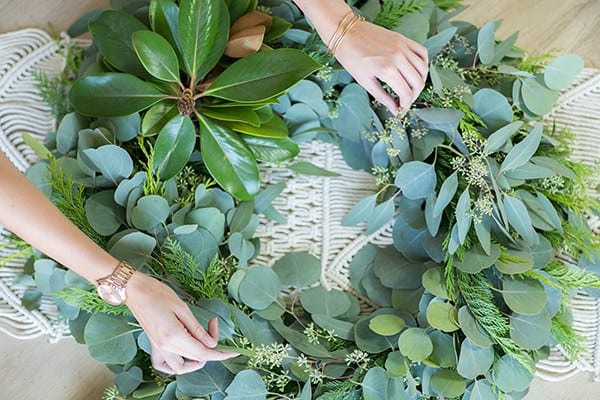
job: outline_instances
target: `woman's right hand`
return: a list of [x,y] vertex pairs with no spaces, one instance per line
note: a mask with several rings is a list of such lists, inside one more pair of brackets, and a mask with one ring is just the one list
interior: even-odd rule
[[189,308],[176,294],[172,289],[157,280],[139,272],[135,272],[127,285],[127,305],[148,336],[152,347],[152,362],[155,369],[170,374],[181,374],[188,373],[201,368],[209,361],[219,361],[229,359],[239,355],[214,350],[219,338],[218,323],[216,317],[208,323],[208,332],[203,328],[194,316]]

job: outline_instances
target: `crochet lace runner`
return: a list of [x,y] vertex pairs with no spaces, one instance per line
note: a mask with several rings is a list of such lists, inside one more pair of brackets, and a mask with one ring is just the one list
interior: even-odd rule
[[[338,149],[330,144],[311,142],[302,145],[299,159],[309,161],[323,168],[340,173],[341,177],[327,178],[296,175],[287,168],[273,165],[262,166],[262,174],[265,185],[286,181],[286,188],[273,205],[287,220],[287,224],[278,224],[269,220],[263,220],[257,234],[261,241],[261,253],[253,263],[269,265],[290,251],[306,251],[321,259],[322,265],[321,284],[325,287],[351,291],[360,298],[363,310],[369,311],[374,306],[351,288],[347,268],[353,256],[366,244],[391,245],[391,222],[370,236],[364,236],[365,226],[345,227],[341,223],[344,216],[356,202],[375,191],[375,182],[371,175],[350,169],[345,163]],[[56,122],[38,94],[35,84],[35,71],[56,74],[64,67],[64,61],[58,53],[58,43],[42,31],[30,29],[0,35],[0,148],[22,172],[35,162],[35,155],[22,139],[23,132],[42,140],[46,133],[55,129]],[[27,287],[19,285],[18,279],[22,274],[24,260],[17,258],[0,270],[0,331],[14,337],[24,339],[46,336],[51,343],[69,335],[68,326],[59,316],[51,299],[43,298],[41,309],[30,311],[21,305],[21,299]],[[548,120],[554,120],[558,128],[568,127],[577,135],[573,146],[575,159],[595,164],[600,146],[600,138],[595,127],[600,126],[600,71],[586,68],[571,87],[562,93],[556,107]],[[600,301],[579,292],[572,301],[575,330],[585,338],[585,350],[578,361],[569,361],[559,347],[552,348],[550,358],[538,363],[538,375],[543,379],[555,381],[564,379],[581,371],[592,372],[595,378],[600,378]],[[0,258],[13,254],[16,249],[3,246],[9,233],[0,226]],[[600,235],[600,217],[589,218],[592,225]],[[564,263],[573,263],[568,257],[563,257]],[[72,40],[64,36],[61,40]]]

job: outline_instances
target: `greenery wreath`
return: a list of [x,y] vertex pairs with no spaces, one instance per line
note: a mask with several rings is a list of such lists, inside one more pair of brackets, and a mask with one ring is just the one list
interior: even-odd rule
[[[593,167],[568,160],[570,134],[540,121],[584,65],[577,56],[531,58],[514,46],[516,35],[497,41],[493,21],[480,28],[454,19],[461,1],[433,0],[353,1],[355,9],[374,23],[397,31],[427,46],[430,58],[430,82],[405,116],[393,116],[376,103],[332,59],[299,10],[289,0],[183,0],[113,1],[114,10],[87,14],[68,31],[72,37],[90,29],[94,44],[88,49],[66,48],[67,68],[59,78],[40,76],[39,88],[62,122],[43,145],[24,137],[42,160],[26,173],[78,227],[105,249],[175,288],[203,324],[216,315],[220,320],[221,349],[235,349],[240,358],[207,364],[202,370],[175,377],[151,369],[149,341],[126,307],[110,307],[99,299],[88,282],[38,253],[30,258],[24,271],[34,279],[22,302],[35,310],[43,294],[52,296],[76,339],[116,374],[115,386],[107,389],[104,399],[257,399],[405,399],[438,398],[471,400],[520,399],[527,393],[537,361],[547,357],[549,346],[558,344],[575,359],[582,346],[570,323],[569,299],[579,287],[600,288],[600,279],[586,269],[599,260],[599,241],[586,222],[586,213],[598,213],[598,202],[588,191],[598,173]],[[393,220],[393,248],[365,247],[352,260],[349,276],[356,294],[319,287],[320,261],[306,253],[289,253],[269,267],[248,265],[261,248],[254,234],[261,215],[278,220],[272,201],[283,191],[280,185],[260,189],[258,162],[285,162],[298,154],[298,141],[325,140],[339,145],[349,166],[374,173],[381,190],[361,200],[344,218],[344,225],[363,224],[368,235]],[[326,171],[306,163],[289,165],[298,173],[327,175]],[[361,311],[358,294],[378,308],[373,313]]]

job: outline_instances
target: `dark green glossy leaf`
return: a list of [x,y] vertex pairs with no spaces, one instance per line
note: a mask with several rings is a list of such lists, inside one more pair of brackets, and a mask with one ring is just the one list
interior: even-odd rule
[[180,48],[178,35],[179,15],[179,9],[173,0],[151,0],[149,6],[149,19],[153,30],[167,40],[171,44],[172,48],[176,50]]
[[168,41],[158,34],[150,31],[139,31],[134,33],[132,38],[134,49],[140,61],[146,70],[154,77],[160,80],[168,82],[180,82],[179,70],[179,66],[176,52],[171,46]]
[[267,162],[273,162],[277,163],[289,160],[295,157],[299,152],[299,146],[291,139],[286,137],[281,139],[260,137],[245,135],[241,135],[242,139],[257,160]]
[[279,49],[271,51],[263,51],[241,59],[237,61],[224,71],[203,94],[233,101],[251,103],[265,100],[280,95],[302,79],[316,71],[320,66],[304,53],[298,50],[290,49]]
[[249,106],[247,107],[224,107],[220,108],[204,107],[200,108],[198,111],[202,114],[214,119],[222,121],[239,122],[247,124],[256,127],[261,127],[261,121],[253,106]]
[[[273,114],[272,118],[265,122],[261,122],[258,126],[246,123],[232,121],[224,122],[225,125],[237,132],[253,136],[276,139],[288,138],[288,127],[283,119],[277,115]],[[240,107],[232,108],[233,112]]]
[[133,33],[139,31],[148,30],[147,26],[131,15],[119,11],[109,10],[102,12],[99,17],[90,22],[89,26],[95,45],[106,60],[120,71],[134,74],[141,77],[148,76],[146,71],[140,62],[133,48],[132,37]]
[[117,117],[136,113],[153,105],[164,99],[166,95],[148,83],[141,80],[132,75],[120,73],[108,73],[100,75],[84,77],[76,82],[70,90],[70,100],[76,110],[85,115],[101,117]]
[[182,0],[180,6],[178,25],[179,39],[185,68],[187,72],[194,80],[198,78],[197,74],[202,65],[211,51],[217,38],[219,31],[220,14],[222,10],[222,4],[220,1],[204,0]]
[[154,152],[154,169],[162,181],[166,181],[179,173],[187,163],[194,149],[196,141],[196,131],[190,117],[178,115],[166,124],[160,132],[155,143]]
[[200,135],[201,149],[204,161],[209,171],[219,184],[235,197],[241,200],[250,200],[259,192],[259,171],[253,155],[237,134],[228,128],[208,118],[200,116]]

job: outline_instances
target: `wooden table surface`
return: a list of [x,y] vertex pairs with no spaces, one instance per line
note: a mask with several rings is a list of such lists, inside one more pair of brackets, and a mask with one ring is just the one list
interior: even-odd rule
[[[20,341],[0,334],[0,400],[99,400],[104,387],[111,381],[111,375],[105,367],[91,359],[85,347],[68,340],[56,345],[47,344],[44,338],[28,341]],[[465,0],[471,7],[457,18],[481,25],[491,19],[504,20],[498,32],[498,37],[503,38],[517,30],[521,32],[517,45],[526,49],[533,56],[556,48],[559,53],[577,53],[585,59],[587,67],[600,68],[600,56],[598,34],[600,26],[600,0]],[[54,33],[62,32],[79,16],[93,8],[106,8],[109,0],[0,0],[0,33],[27,27],[38,27]],[[593,400],[600,399],[600,385],[587,382],[587,376],[582,374],[561,383],[535,382],[531,393],[527,396],[527,400]]]

